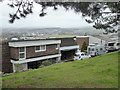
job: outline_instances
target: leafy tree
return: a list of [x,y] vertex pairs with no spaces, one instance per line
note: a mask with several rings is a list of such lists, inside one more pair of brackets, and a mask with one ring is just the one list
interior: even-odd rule
[[84,42],[81,49],[82,52],[88,49],[87,48],[86,42]]
[[[82,16],[85,18],[86,22],[91,23],[93,23],[93,27],[97,29],[103,29],[107,32],[104,33],[109,33],[116,32],[116,29],[115,28],[119,25],[120,21],[120,2],[44,2],[46,1],[42,2],[40,1],[42,0],[35,0],[32,2],[31,2],[28,0],[12,0],[14,1],[10,1],[12,2],[8,4],[11,8],[17,8],[17,11],[13,14],[9,14],[10,18],[9,22],[12,23],[14,23],[15,19],[25,18],[27,15],[33,13],[33,9],[32,11],[33,6],[33,2],[34,2],[40,5],[42,8],[39,15],[41,17],[45,16],[47,12],[45,12],[45,9],[47,9],[47,7],[53,7],[54,10],[57,10],[58,8],[58,6],[62,6],[67,10],[73,9],[75,12],[76,13],[82,13]],[[109,9],[109,11],[104,11],[107,9]]]

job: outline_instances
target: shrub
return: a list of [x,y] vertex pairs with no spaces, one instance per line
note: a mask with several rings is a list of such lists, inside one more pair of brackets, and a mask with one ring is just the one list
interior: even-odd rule
[[81,49],[82,52],[86,50],[87,50],[87,46],[85,42],[84,42]]
[[45,60],[47,61],[43,61],[42,64],[43,66],[47,66],[52,64],[52,61],[50,60]]

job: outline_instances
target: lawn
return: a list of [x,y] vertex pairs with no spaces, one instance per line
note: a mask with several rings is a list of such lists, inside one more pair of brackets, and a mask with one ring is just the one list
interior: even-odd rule
[[118,86],[118,52],[113,52],[115,53],[110,53],[105,55],[99,56],[93,58],[82,60],[73,61],[64,63],[62,63],[41,68],[27,71],[28,72],[23,72],[12,74],[14,75],[4,77],[2,78],[3,84],[3,88],[117,88]]

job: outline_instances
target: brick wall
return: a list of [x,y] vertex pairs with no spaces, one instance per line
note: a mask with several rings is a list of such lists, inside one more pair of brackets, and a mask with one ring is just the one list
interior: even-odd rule
[[3,72],[7,73],[12,72],[12,65],[10,61],[10,49],[8,45],[8,41],[2,41],[2,60],[0,60],[0,61],[2,64],[2,72]]
[[18,52],[19,49],[18,48],[10,47],[10,58],[16,60],[20,59],[19,58],[19,50]]
[[54,45],[47,45],[46,47],[46,51],[39,52],[35,52],[35,47],[27,47],[26,50],[26,57],[29,58],[37,57],[42,56],[50,55],[60,53],[58,52],[60,51],[56,50],[56,46]]
[[[56,45],[47,45],[46,47],[46,51],[39,52],[35,52],[35,46],[27,47],[26,48],[26,58],[31,58],[43,56],[55,54],[58,54],[59,52],[59,50],[56,50]],[[18,60],[19,58],[19,48],[15,48],[11,47],[10,50],[11,59]]]
[[79,37],[77,38],[76,39],[76,43],[80,46],[80,50],[81,49],[84,42],[85,42],[88,47],[89,43],[89,37]]

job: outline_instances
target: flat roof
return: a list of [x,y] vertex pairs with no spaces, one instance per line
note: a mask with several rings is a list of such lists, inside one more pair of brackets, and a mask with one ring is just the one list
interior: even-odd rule
[[[32,45],[32,46],[36,44],[35,43],[38,43],[38,41],[40,45],[40,42],[42,42],[41,46],[42,45],[46,43],[46,45],[48,41],[50,45],[51,42],[51,45],[54,41],[54,44],[56,40],[59,41],[55,43],[58,43],[59,42],[61,47],[66,46],[72,46],[77,45],[76,40],[75,42],[74,37],[67,37],[65,38],[51,38],[41,39],[37,39],[23,40],[14,40],[9,42],[11,47],[12,46],[13,46],[12,44],[11,46],[12,41],[13,42],[17,42],[15,43],[20,42],[22,42],[20,44],[21,45],[16,44],[13,45],[15,46],[13,47],[17,47],[15,45],[16,45],[20,47],[20,45],[22,46],[24,46],[22,44],[25,44],[27,46]],[[31,44],[31,43],[35,42],[34,44]],[[50,40],[51,40],[51,41],[50,42]],[[29,44],[30,45],[28,45],[28,44]],[[38,44],[37,44],[37,45],[38,45]]]
[[9,42],[9,46],[12,47],[21,47],[34,46],[45,45],[56,44],[60,44],[61,42],[61,40],[39,40],[35,41],[33,40],[31,41],[19,41],[13,42]]
[[76,36],[76,38],[89,38],[89,36]]

